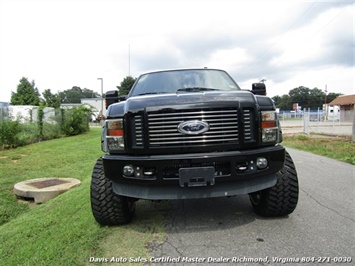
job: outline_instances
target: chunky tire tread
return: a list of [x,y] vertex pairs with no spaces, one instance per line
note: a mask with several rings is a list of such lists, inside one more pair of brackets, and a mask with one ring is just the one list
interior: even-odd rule
[[112,181],[106,178],[104,174],[102,159],[100,157],[96,163],[93,170],[92,174],[90,195],[91,197],[91,202],[92,212],[96,221],[102,225],[116,225],[125,224],[129,223],[132,219],[134,215],[135,209],[135,204],[133,200],[129,198],[122,196],[117,195],[113,192],[112,185]]
[[299,190],[297,173],[292,159],[286,151],[285,159],[285,163],[284,168],[280,170],[277,174],[278,178],[277,182],[275,186],[264,190],[253,193],[250,196],[253,207],[256,213],[262,216],[269,217],[275,217],[288,215],[294,211],[296,207],[298,202],[298,198]]

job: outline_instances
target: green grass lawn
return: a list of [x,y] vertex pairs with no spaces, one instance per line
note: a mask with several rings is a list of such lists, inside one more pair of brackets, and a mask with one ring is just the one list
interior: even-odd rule
[[282,145],[292,148],[294,148],[310,152],[316,154],[324,156],[355,165],[355,143],[350,138],[330,137],[323,136],[319,135],[306,135],[300,134],[298,135],[284,135]]
[[[108,258],[149,258],[148,250],[151,245],[161,242],[164,237],[164,215],[170,208],[169,203],[152,203],[148,201],[138,201],[137,206],[136,217],[131,224],[117,227],[103,227],[98,225],[92,216],[90,204],[90,181],[92,169],[98,157],[102,155],[100,144],[101,128],[92,128],[90,132],[82,135],[42,142],[10,150],[0,152],[0,251],[1,265],[89,265],[91,257],[98,258],[103,257]],[[14,184],[18,182],[30,179],[45,177],[69,177],[81,180],[81,185],[44,204],[38,205],[19,203],[12,192]],[[355,164],[355,143],[345,139],[314,138],[301,135],[299,136],[286,136],[283,145],[316,153]],[[135,262],[131,265],[140,265]]]
[[[167,208],[163,205],[156,206],[149,202],[137,202],[137,213],[140,217],[136,219],[129,225],[118,227],[103,227],[98,225],[92,216],[90,204],[90,181],[92,169],[98,157],[102,155],[100,144],[101,129],[93,128],[90,132],[82,135],[42,142],[15,149],[0,152],[0,256],[2,265],[85,265],[89,263],[90,257],[126,257],[137,256],[148,257],[146,246],[151,242],[160,241],[163,236],[163,214]],[[81,185],[48,202],[39,205],[19,203],[12,191],[15,183],[30,179],[44,177],[69,177],[81,180]]]

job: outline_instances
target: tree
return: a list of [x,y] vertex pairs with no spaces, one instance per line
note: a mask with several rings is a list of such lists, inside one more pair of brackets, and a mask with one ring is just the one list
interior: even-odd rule
[[275,106],[278,106],[281,100],[281,97],[279,95],[275,95],[277,96],[272,97],[273,102],[274,100]]
[[282,110],[288,110],[292,109],[292,102],[291,104],[289,95],[285,95],[281,96],[277,95],[273,97],[272,98],[274,102],[276,107]]
[[314,109],[321,108],[324,103],[325,95],[325,93],[321,90],[317,88],[310,89],[306,87],[302,86],[299,87],[289,91],[289,95],[290,97],[291,103],[296,103],[303,108],[309,108]]
[[124,78],[119,87],[118,85],[117,88],[119,91],[119,95],[128,95],[133,85],[136,80],[136,79],[130,76],[128,76]]
[[279,96],[277,95],[272,98],[274,100],[276,107],[282,110],[293,110],[293,104],[296,103],[303,108],[309,108],[313,109],[322,108],[322,107],[326,99],[326,103],[329,103],[336,98],[343,94],[339,93],[330,93],[326,96],[324,92],[317,88],[310,89],[304,86],[300,86],[291,90],[290,90],[288,95]]
[[73,85],[72,89],[66,90],[62,92],[58,92],[60,93],[58,95],[61,100],[62,103],[81,103],[81,99],[84,98],[96,98],[97,96],[95,92],[86,88],[82,89],[80,87],[74,86]]
[[326,102],[329,103],[341,95],[344,95],[340,93],[330,93],[328,94],[327,94],[326,98]]
[[44,100],[43,101],[44,105],[48,107],[59,108],[61,103],[61,99],[58,94],[52,94],[51,90],[49,89],[48,89],[43,92],[43,96]]
[[309,107],[308,106],[309,97],[310,93],[310,89],[306,87],[302,86],[298,87],[291,90],[289,92],[290,99],[292,104],[295,103],[299,103],[297,104],[303,108]]
[[307,108],[315,109],[320,108],[322,108],[323,104],[324,104],[325,94],[323,91],[317,88],[313,88],[310,92],[308,104]]
[[62,103],[80,103],[81,101],[80,102],[81,97],[81,93],[79,91],[73,90],[64,90],[66,91],[59,92],[59,96],[61,100]]
[[82,94],[84,97],[82,98],[96,98],[101,96],[92,90],[84,88],[83,90],[82,88]]
[[39,106],[40,102],[40,96],[39,92],[37,88],[35,88],[35,82],[33,81],[30,83],[27,78],[23,77],[20,79],[20,83],[17,87],[17,92],[12,92],[11,99],[11,104],[14,105],[32,105]]
[[282,110],[292,110],[292,103],[290,97],[291,96],[284,94],[286,95],[281,96],[281,98],[278,105],[275,105]]

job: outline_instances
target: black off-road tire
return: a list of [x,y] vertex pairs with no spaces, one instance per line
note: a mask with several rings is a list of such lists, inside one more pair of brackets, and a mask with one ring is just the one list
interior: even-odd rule
[[118,225],[125,224],[129,223],[132,219],[134,215],[135,209],[135,200],[128,197],[116,195],[113,191],[112,186],[112,181],[105,177],[102,160],[102,158],[99,158],[96,163],[93,169],[91,183],[91,188],[90,192],[91,196],[91,202],[92,212],[94,217],[99,224],[104,225]]
[[250,200],[255,212],[261,216],[268,217],[275,217],[284,216],[292,213],[295,209],[297,205],[299,192],[298,179],[296,170],[292,159],[286,151],[285,158],[285,164],[283,168],[277,174],[278,178],[277,182],[275,186],[261,191],[255,192],[250,194]]

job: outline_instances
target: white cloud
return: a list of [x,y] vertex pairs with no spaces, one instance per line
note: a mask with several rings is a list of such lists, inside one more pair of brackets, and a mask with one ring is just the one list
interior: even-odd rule
[[[312,62],[327,62],[336,64],[339,62],[333,62],[327,59],[332,58],[332,54],[337,54],[337,51],[334,51],[331,43],[336,44],[336,49],[344,51],[345,48],[348,53],[348,57],[351,57],[351,48],[345,45],[351,43],[353,30],[351,27],[343,27],[343,25],[351,25],[352,16],[349,12],[351,7],[332,8],[331,9],[322,14],[310,23],[302,27],[288,33],[286,37],[277,44],[278,48],[283,51],[279,56],[274,58],[271,62],[274,66],[291,66],[301,64],[307,65]],[[344,16],[340,17],[341,13]]]
[[112,90],[129,74],[136,77],[142,72],[167,68],[200,67],[223,68],[249,89],[251,83],[263,78],[268,79],[267,84],[270,88],[269,94],[283,94],[296,87],[302,85],[311,87],[315,84],[334,82],[334,86],[329,86],[329,91],[348,93],[354,89],[354,83],[349,74],[354,72],[352,56],[354,52],[353,29],[354,9],[352,2],[264,1],[195,0],[169,1],[110,0],[70,1],[0,0],[0,101],[8,101],[22,76],[34,81],[41,92],[49,88],[53,91],[62,91],[75,86],[92,89],[100,93],[100,82],[96,79],[101,76],[104,80],[104,90]]
[[212,66],[218,68],[227,69],[240,69],[243,65],[248,63],[252,61],[252,58],[248,54],[245,49],[243,49],[238,47],[236,48],[227,49],[221,50],[217,50],[216,52],[212,53],[207,64],[207,66]]

